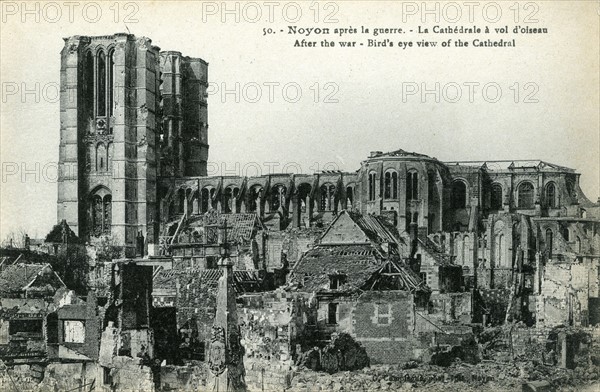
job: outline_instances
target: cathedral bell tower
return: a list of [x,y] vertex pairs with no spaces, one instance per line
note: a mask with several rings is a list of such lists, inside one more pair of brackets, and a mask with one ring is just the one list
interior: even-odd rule
[[[163,126],[163,104],[161,100],[162,67],[165,63],[159,48],[148,38],[122,33],[114,35],[89,37],[75,36],[64,39],[65,44],[61,53],[60,90],[60,130],[58,196],[58,221],[65,219],[79,237],[92,242],[108,235],[124,247],[126,256],[135,255],[136,241],[139,232],[152,243],[156,237],[158,186],[160,173],[166,171],[170,176],[193,175],[205,175],[208,154],[205,93],[207,64],[201,60],[185,58],[194,64],[175,75],[171,66],[167,75],[170,84],[167,93],[169,118],[177,120],[176,135],[171,128],[165,137]],[[171,138],[182,145],[190,145],[195,154],[179,152],[177,163],[182,170],[161,170],[161,164],[168,168],[173,162],[172,152],[164,147]],[[195,143],[187,143],[182,134],[194,139]],[[191,69],[192,76],[187,78],[186,69]],[[179,100],[173,107],[173,97]]]

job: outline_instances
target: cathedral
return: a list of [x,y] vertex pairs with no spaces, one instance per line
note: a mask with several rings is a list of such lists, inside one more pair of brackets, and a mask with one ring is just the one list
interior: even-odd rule
[[[208,157],[207,81],[209,64],[199,58],[187,57],[176,51],[162,51],[149,39],[122,33],[109,36],[75,36],[67,38],[61,54],[61,110],[60,171],[58,187],[58,221],[65,220],[79,237],[91,243],[108,235],[124,246],[126,257],[172,257],[184,265],[205,269],[216,268],[210,245],[219,242],[210,230],[224,219],[233,224],[234,240],[245,241],[248,258],[235,264],[237,269],[263,269],[271,272],[292,266],[331,223],[343,213],[375,217],[394,234],[400,256],[408,261],[429,257],[462,268],[462,288],[502,289],[518,283],[523,307],[534,313],[586,324],[589,319],[600,320],[599,302],[598,269],[600,250],[600,204],[588,200],[579,187],[580,175],[573,169],[540,160],[500,160],[443,162],[433,157],[400,149],[388,152],[372,151],[355,172],[328,171],[311,174],[272,174],[255,177],[205,176]],[[442,287],[436,276],[414,269],[430,287]],[[553,299],[567,297],[568,311]],[[556,283],[545,283],[546,277],[556,273]],[[377,231],[365,224],[364,231]]]

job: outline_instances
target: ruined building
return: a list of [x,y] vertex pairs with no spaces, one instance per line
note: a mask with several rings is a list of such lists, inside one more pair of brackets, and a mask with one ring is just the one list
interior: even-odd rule
[[[434,293],[464,292],[477,289],[481,294],[484,323],[517,316],[527,322],[588,324],[600,322],[598,272],[600,252],[600,204],[589,201],[579,187],[579,174],[572,169],[538,160],[518,161],[446,162],[422,154],[401,150],[371,153],[356,171],[307,174],[271,174],[255,177],[205,176],[208,156],[206,87],[207,83],[207,63],[200,59],[182,56],[179,52],[160,51],[149,39],[124,33],[108,36],[67,38],[61,56],[61,128],[58,212],[80,238],[91,243],[109,235],[125,247],[125,256],[160,256],[172,262],[166,268],[176,267],[202,270],[215,269],[219,239],[216,227],[227,220],[234,230],[232,259],[237,270],[262,270],[274,274],[268,278],[281,283],[297,261],[321,239],[326,228],[345,210],[359,216],[375,216],[395,238],[383,252],[394,251]],[[503,301],[506,315],[495,315],[490,302]]]

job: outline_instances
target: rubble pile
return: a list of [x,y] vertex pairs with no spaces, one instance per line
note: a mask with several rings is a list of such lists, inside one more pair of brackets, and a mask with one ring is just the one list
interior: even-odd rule
[[298,372],[292,380],[289,391],[300,392],[319,391],[388,390],[392,391],[413,390],[438,390],[469,390],[476,391],[482,389],[504,391],[520,391],[524,382],[543,380],[549,382],[552,387],[567,390],[600,382],[600,367],[596,366],[579,370],[562,369],[550,366],[540,366],[531,362],[517,362],[512,365],[485,360],[476,365],[457,362],[448,367],[422,364],[416,368],[408,369],[404,366],[396,365],[376,365],[353,372],[346,371],[333,374],[305,370]]
[[321,348],[315,347],[301,354],[297,360],[297,364],[316,371],[323,371],[332,374],[341,371],[349,371],[362,369],[369,366],[370,362],[365,349],[348,334],[344,333],[333,334],[331,340],[325,347]]

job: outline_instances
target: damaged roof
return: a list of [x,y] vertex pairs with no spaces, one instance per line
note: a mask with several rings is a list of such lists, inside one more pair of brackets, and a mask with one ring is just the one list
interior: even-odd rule
[[390,259],[378,270],[374,273],[364,286],[363,289],[368,290],[400,290],[412,292],[422,291],[423,292],[430,292],[431,290],[421,278],[414,272],[399,261]]
[[[62,281],[49,264],[28,264],[18,263],[6,267],[0,274],[0,292],[5,293],[18,293],[26,290],[34,283],[37,278],[47,272],[55,276],[54,282],[60,287],[54,287],[52,288],[66,287]],[[43,283],[50,284],[50,282],[41,282]]]
[[442,251],[437,244],[427,237],[419,237],[418,242],[422,250],[430,255],[435,261],[439,266],[454,267],[461,267],[453,263],[451,256],[443,252]]
[[[336,229],[337,224],[342,221],[348,216],[364,234],[374,247],[383,254],[388,252],[381,248],[379,244],[388,243],[394,243],[399,245],[404,245],[404,241],[400,236],[396,227],[391,224],[384,218],[380,216],[370,215],[365,215],[345,210],[338,215],[325,231],[321,237],[321,241],[325,240],[329,233]],[[341,243],[346,243],[342,238]]]
[[232,214],[203,215],[190,219],[186,226],[191,229],[198,227],[203,227],[207,225],[217,225],[222,227],[226,220],[228,231],[227,230],[228,242],[247,242],[252,240],[254,232],[254,228],[258,226],[261,229],[265,229],[263,225],[255,213],[230,213]]
[[330,275],[345,275],[345,282],[339,287],[338,292],[352,292],[360,289],[375,271],[379,269],[385,264],[372,245],[359,244],[355,245],[318,246],[306,252],[296,264],[290,274],[290,282],[302,286],[302,291],[311,292],[328,291],[330,286]]
[[[157,290],[176,290],[177,279],[181,285],[188,284],[193,278],[200,278],[201,285],[217,288],[219,278],[223,273],[221,269],[210,269],[189,268],[181,270],[176,270],[172,269],[159,271],[154,277],[153,282],[153,288]],[[241,293],[255,291],[259,290],[262,286],[262,279],[259,274],[259,271],[251,270],[233,270],[234,287],[237,293]]]
[[491,171],[511,171],[521,169],[532,169],[537,171],[548,170],[570,172],[575,172],[574,169],[537,159],[532,160],[499,160],[477,161],[452,161],[444,162],[450,169],[452,166],[459,167],[476,167]]

